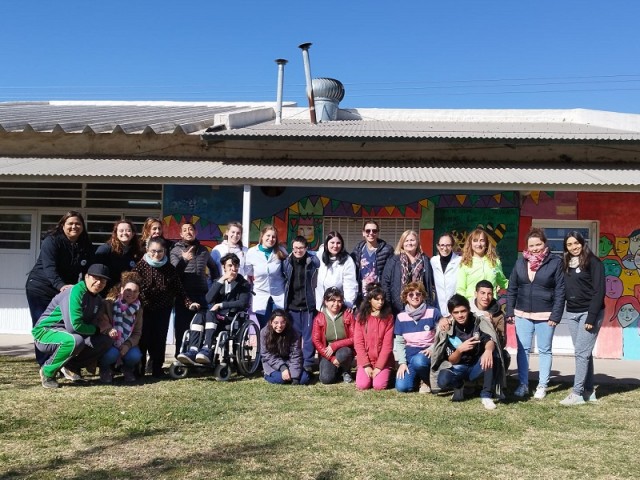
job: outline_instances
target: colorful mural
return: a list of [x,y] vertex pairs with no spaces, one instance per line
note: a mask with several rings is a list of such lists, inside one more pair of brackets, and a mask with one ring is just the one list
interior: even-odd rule
[[[468,232],[479,226],[487,230],[501,257],[505,273],[509,273],[524,246],[524,239],[534,219],[575,221],[580,220],[599,222],[600,235],[595,250],[604,263],[606,275],[605,317],[596,348],[596,356],[604,358],[640,359],[640,225],[628,211],[628,205],[640,205],[640,194],[616,194],[581,192],[507,192],[488,194],[437,194],[401,205],[368,205],[317,195],[308,195],[264,217],[251,220],[250,242],[257,242],[260,229],[266,224],[274,224],[280,233],[279,241],[289,248],[294,236],[306,236],[312,250],[322,243],[322,224],[324,216],[358,218],[413,218],[419,220],[421,242],[426,253],[432,256],[437,235],[448,230],[453,231],[457,244],[462,245]],[[210,248],[222,241],[227,221],[241,219],[242,205],[241,189],[232,187],[166,186],[163,207],[165,227],[170,238],[178,238],[180,223],[193,220],[198,230],[198,238]],[[510,331],[510,345],[515,341],[515,335]]]

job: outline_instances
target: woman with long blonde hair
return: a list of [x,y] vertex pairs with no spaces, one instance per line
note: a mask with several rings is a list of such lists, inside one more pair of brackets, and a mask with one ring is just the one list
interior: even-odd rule
[[476,228],[467,237],[463,249],[457,280],[456,293],[460,294],[472,301],[474,297],[475,288],[477,283],[481,280],[486,280],[490,281],[496,290],[508,288],[508,281],[502,270],[502,265],[496,250],[490,241],[486,231],[480,228]]
[[424,301],[428,306],[438,306],[432,268],[429,258],[422,250],[418,233],[412,230],[406,230],[401,235],[392,258],[387,261],[383,274],[382,283],[385,293],[386,299],[392,307],[393,314],[397,315],[405,310],[401,297],[401,292],[409,283],[418,282],[424,286],[426,294]]
[[245,266],[249,279],[253,284],[254,295],[253,302],[253,310],[260,324],[261,329],[265,327],[273,309],[285,309],[285,300],[284,295],[285,281],[282,271],[282,262],[286,257],[286,252],[281,249],[278,242],[278,233],[274,225],[265,225],[261,230],[258,244],[248,249]]

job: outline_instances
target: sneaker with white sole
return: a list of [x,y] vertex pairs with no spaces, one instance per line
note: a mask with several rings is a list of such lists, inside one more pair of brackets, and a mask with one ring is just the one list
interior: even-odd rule
[[65,378],[70,381],[75,382],[82,381],[82,376],[78,373],[73,371],[66,367],[61,367],[60,371]]
[[591,391],[584,391],[582,396],[584,401],[587,402],[596,402],[598,401],[595,390]]
[[524,398],[522,397],[528,396],[529,392],[529,390],[528,385],[524,384],[520,384],[516,389],[513,394],[517,397]]
[[533,396],[534,399],[536,399],[540,400],[545,398],[547,393],[546,392],[546,387],[540,386],[538,386]]
[[180,353],[176,356],[176,359],[184,365],[195,365],[196,363],[196,352],[192,350]]
[[464,400],[464,387],[460,387],[462,388],[454,388],[454,391],[451,400],[454,402],[459,402]]
[[584,399],[581,395],[578,395],[573,392],[571,392],[566,398],[559,402],[561,405],[568,406],[572,406],[576,405],[585,404],[586,403]]
[[420,385],[418,392],[422,394],[426,394],[431,393],[431,389],[430,386],[426,383],[422,381],[421,380]]
[[206,348],[202,348],[196,355],[195,358],[195,362],[199,364],[206,365],[210,365],[212,362],[213,357],[213,353],[211,349],[204,347]]
[[481,398],[481,402],[485,409],[489,410],[493,410],[497,408],[496,404],[494,402],[491,398]]
[[349,372],[344,372],[342,375],[343,383],[351,383],[353,382],[353,378]]
[[59,385],[55,379],[56,378],[45,376],[43,371],[41,367],[39,372],[40,374],[41,383],[44,388],[50,389],[59,388]]

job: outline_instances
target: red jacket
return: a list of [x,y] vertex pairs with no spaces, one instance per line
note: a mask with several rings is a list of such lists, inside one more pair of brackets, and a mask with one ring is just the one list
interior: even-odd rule
[[354,330],[355,320],[350,310],[348,309],[343,312],[343,319],[346,336],[346,338],[332,342],[329,346],[332,348],[334,354],[329,357],[324,354],[327,344],[326,336],[327,320],[323,312],[319,312],[314,319],[312,331],[312,341],[315,348],[322,357],[332,362],[336,358],[335,353],[339,349],[345,347],[353,348],[354,340]]
[[356,353],[358,367],[363,367],[370,364],[373,368],[382,369],[386,367],[392,368],[394,364],[394,358],[392,354],[393,346],[393,333],[394,325],[393,316],[391,314],[386,318],[381,318],[370,315],[365,323],[356,322],[354,336],[354,345]]

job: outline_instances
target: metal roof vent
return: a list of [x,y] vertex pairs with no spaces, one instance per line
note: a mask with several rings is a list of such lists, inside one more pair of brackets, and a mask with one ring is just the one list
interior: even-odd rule
[[337,120],[338,114],[339,103],[344,98],[345,92],[343,84],[338,80],[330,78],[314,78],[312,81],[313,94],[315,102],[315,109],[318,115],[318,121],[333,121]]

